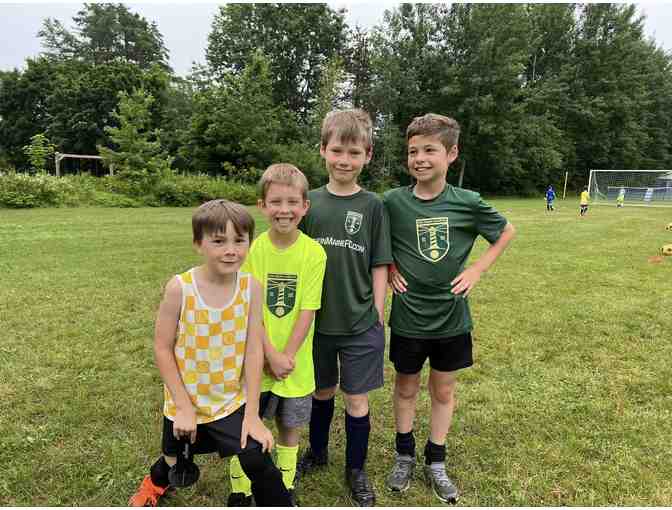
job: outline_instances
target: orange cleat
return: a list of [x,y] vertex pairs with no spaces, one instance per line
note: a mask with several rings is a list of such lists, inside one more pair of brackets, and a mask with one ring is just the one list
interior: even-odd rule
[[146,475],[137,491],[129,500],[129,506],[134,507],[156,507],[158,503],[158,499],[166,493],[170,486],[162,487],[157,486],[151,481],[151,476]]

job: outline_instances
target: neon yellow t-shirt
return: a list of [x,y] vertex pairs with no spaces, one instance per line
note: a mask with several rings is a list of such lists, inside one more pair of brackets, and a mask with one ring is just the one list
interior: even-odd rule
[[580,205],[588,205],[589,201],[589,195],[588,191],[583,191],[580,196]]
[[[288,342],[301,310],[318,310],[321,306],[322,286],[326,265],[327,254],[320,244],[301,232],[298,238],[292,246],[282,250],[275,247],[268,236],[268,232],[264,232],[254,241],[244,266],[263,286],[264,300],[263,319],[267,337],[275,348],[282,351]],[[313,362],[313,346],[314,322],[295,357],[296,367],[287,378],[279,381],[265,374],[262,381],[261,391],[270,391],[281,397],[302,397],[314,392],[315,382]]]

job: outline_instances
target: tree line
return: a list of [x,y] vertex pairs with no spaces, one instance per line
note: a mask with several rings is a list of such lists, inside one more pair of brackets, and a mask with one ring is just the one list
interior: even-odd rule
[[347,25],[344,12],[322,4],[225,4],[212,19],[204,65],[195,65],[186,77],[177,77],[168,64],[168,54],[157,26],[120,4],[86,4],[73,19],[76,28],[70,32],[58,20],[46,19],[38,35],[45,50],[38,57],[27,59],[23,70],[0,72],[0,166],[29,167],[25,148],[36,134],[43,134],[61,152],[90,154],[122,150],[117,134],[122,120],[121,101],[136,97],[136,107],[124,107],[141,118],[135,132],[165,156],[160,165],[181,173],[206,173],[252,183],[269,163],[287,159],[305,170],[314,185],[324,177],[317,149],[320,120],[330,108],[354,106],[367,109],[375,120],[374,158],[363,176],[365,184],[377,188],[406,183],[404,132],[412,117],[431,111],[455,117],[461,124],[460,156],[450,174],[451,183],[462,170],[466,187],[497,194],[534,194],[549,184],[560,184],[569,171],[571,188],[578,189],[586,182],[589,168],[648,169],[672,168],[672,56],[644,36],[643,21],[633,4],[403,4],[385,12],[381,23],[368,30]]

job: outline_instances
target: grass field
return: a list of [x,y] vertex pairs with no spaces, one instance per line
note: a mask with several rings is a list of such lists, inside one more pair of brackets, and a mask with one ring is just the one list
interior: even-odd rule
[[[672,221],[672,209],[593,207],[586,218],[578,218],[578,201],[559,201],[557,213],[546,214],[543,200],[492,200],[518,229],[517,239],[474,291],[470,302],[475,320],[475,366],[461,373],[456,416],[448,442],[448,470],[461,490],[460,506],[644,505],[672,506],[672,343],[672,257],[655,264],[647,260],[672,238],[663,228]],[[153,363],[152,336],[154,314],[166,279],[198,262],[190,243],[190,209],[94,209],[0,210],[0,323],[4,337],[0,342],[0,449],[1,455],[0,506],[123,506],[159,452],[162,385]],[[393,457],[394,429],[391,401],[393,369],[387,364],[385,388],[372,394],[372,428],[368,467],[381,506],[433,506],[437,503],[426,491],[419,476],[403,498],[386,492],[383,484]],[[330,469],[304,481],[299,498],[304,506],[348,506],[343,490],[344,436],[342,401],[339,396],[332,432]],[[202,476],[198,484],[165,501],[163,505],[224,506],[228,493],[228,464],[210,455],[199,460]],[[428,399],[424,385],[415,427],[420,454],[428,431]],[[485,241],[478,240],[474,256],[484,251]]]

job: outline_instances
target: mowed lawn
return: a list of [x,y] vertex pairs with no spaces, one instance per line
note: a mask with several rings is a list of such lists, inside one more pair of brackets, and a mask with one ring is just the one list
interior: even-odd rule
[[[656,264],[648,261],[672,236],[664,227],[672,221],[672,209],[592,207],[586,218],[578,218],[578,200],[558,201],[557,213],[546,214],[543,200],[491,200],[516,226],[519,236],[472,294],[471,304],[475,322],[475,365],[460,375],[456,416],[447,444],[447,468],[461,490],[460,506],[645,505],[672,506],[672,257]],[[190,209],[92,209],[0,210],[0,322],[3,337],[0,341],[0,506],[122,506],[160,452],[162,385],[152,357],[153,318],[167,278],[198,262],[190,241]],[[385,388],[372,393],[372,428],[368,467],[381,506],[434,506],[438,502],[428,494],[418,470],[413,487],[402,496],[388,493],[383,485],[394,455],[394,423],[391,401],[394,371],[387,362]],[[348,506],[343,483],[344,427],[342,400],[339,396],[332,431],[330,468],[302,482],[299,498],[303,506]],[[200,459],[201,481],[164,501],[163,505],[224,506],[229,492],[228,463],[209,455]],[[428,432],[429,401],[424,383],[416,423],[417,452],[420,458]],[[484,251],[486,243],[479,239],[473,257]]]

